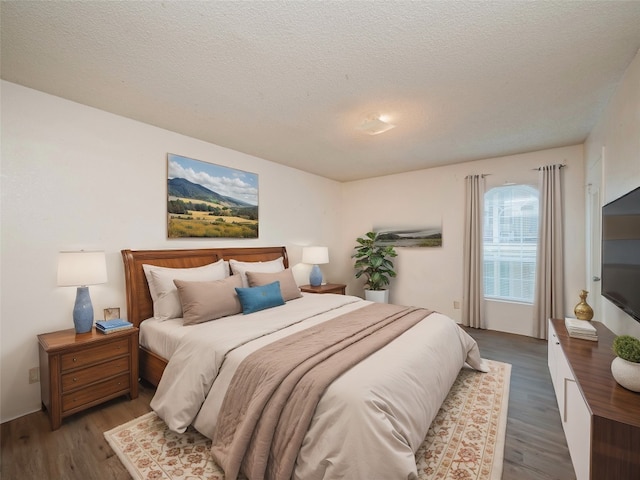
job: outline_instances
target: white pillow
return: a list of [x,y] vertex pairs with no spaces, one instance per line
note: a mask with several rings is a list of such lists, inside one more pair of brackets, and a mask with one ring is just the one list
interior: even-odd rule
[[246,274],[247,271],[255,272],[272,273],[283,271],[285,269],[283,257],[279,257],[278,259],[264,262],[242,262],[232,259],[229,260],[230,268],[234,275],[240,275],[242,282],[242,286],[245,288],[249,287],[249,283]]
[[182,308],[177,289],[173,281],[175,279],[187,281],[210,281],[221,280],[229,276],[229,272],[228,263],[222,259],[214,263],[200,267],[190,268],[169,268],[143,264],[143,269],[147,279],[153,303],[154,319],[163,320],[182,317]]

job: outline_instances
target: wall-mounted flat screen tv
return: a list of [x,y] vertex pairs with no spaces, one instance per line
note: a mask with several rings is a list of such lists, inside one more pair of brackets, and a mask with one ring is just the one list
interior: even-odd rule
[[640,186],[627,194],[605,205],[602,211],[602,269],[601,273],[602,283],[602,295],[608,299],[640,323]]

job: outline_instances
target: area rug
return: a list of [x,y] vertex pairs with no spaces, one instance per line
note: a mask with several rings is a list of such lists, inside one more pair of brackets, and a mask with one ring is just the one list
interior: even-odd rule
[[[500,480],[502,472],[511,365],[495,361],[486,361],[490,369],[489,373],[482,373],[466,368],[461,371],[431,426],[423,443],[415,455],[419,480]],[[149,480],[224,480],[224,474],[210,456],[210,440],[200,434],[191,427],[183,434],[172,433],[153,411],[104,433],[107,441],[134,479]]]

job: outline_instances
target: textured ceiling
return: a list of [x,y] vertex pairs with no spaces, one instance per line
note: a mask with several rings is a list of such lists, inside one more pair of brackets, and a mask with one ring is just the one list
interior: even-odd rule
[[[472,160],[576,144],[584,141],[640,46],[640,1],[588,1],[486,2],[470,1],[356,2],[199,2],[189,1],[139,2],[1,2],[1,76],[5,80],[326,177],[346,181]],[[372,113],[387,114],[396,128],[378,136],[367,136],[355,128]]]

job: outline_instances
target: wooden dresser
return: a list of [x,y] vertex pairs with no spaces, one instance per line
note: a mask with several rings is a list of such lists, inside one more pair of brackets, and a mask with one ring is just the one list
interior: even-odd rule
[[593,322],[599,338],[598,343],[569,337],[563,320],[552,319],[549,324],[549,367],[570,452],[578,480],[640,480],[640,394],[625,389],[616,383],[611,374],[610,366],[615,355],[611,348],[615,335],[601,323]]
[[48,412],[52,430],[59,428],[63,418],[116,397],[127,394],[132,398],[138,397],[138,329],[134,328],[109,334],[97,333],[94,327],[91,332],[78,334],[72,329],[38,335],[41,382],[41,398],[43,406]]

